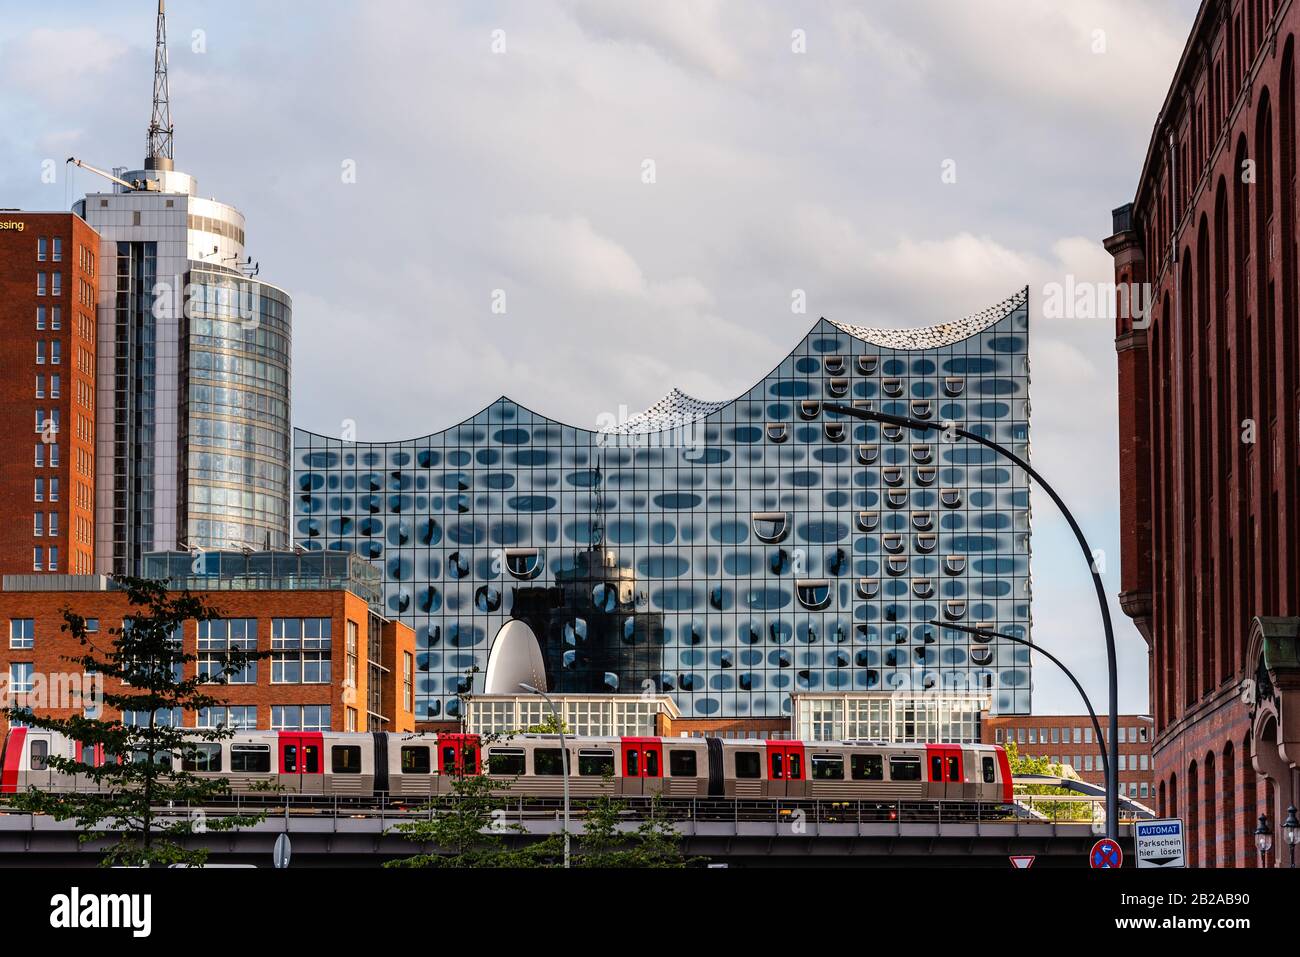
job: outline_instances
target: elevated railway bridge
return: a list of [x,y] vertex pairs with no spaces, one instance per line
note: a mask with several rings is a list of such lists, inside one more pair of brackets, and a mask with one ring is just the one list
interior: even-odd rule
[[[1035,855],[1035,866],[1084,866],[1088,849],[1102,832],[1101,795],[1089,784],[1076,795],[1018,796],[1016,805],[1004,811],[955,802],[758,800],[707,798],[677,799],[627,799],[621,828],[630,830],[652,817],[672,822],[686,855],[729,866],[790,866],[805,863],[820,866],[1009,866],[1010,855]],[[280,833],[290,836],[295,866],[366,866],[433,850],[401,833],[400,825],[446,811],[450,798],[432,805],[284,794],[234,799],[228,804],[199,808],[159,807],[161,821],[190,821],[195,831],[186,841],[209,849],[211,863],[270,866],[272,847]],[[97,864],[103,839],[83,840],[74,822],[0,808],[0,864],[71,866]],[[562,832],[562,802],[554,798],[512,800],[494,816],[493,827],[509,845],[520,845]],[[251,812],[265,816],[258,824],[230,831],[209,830],[207,824],[224,815]],[[1152,816],[1148,808],[1122,804],[1121,844],[1130,845],[1131,817]],[[583,804],[574,802],[570,830],[583,832]],[[1033,778],[1016,782],[1070,787],[1081,782]]]

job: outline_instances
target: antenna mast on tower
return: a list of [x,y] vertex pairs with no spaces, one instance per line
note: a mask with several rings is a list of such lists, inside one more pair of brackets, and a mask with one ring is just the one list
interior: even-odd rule
[[169,170],[173,169],[173,128],[170,117],[164,0],[158,0],[152,114],[147,136],[145,169]]

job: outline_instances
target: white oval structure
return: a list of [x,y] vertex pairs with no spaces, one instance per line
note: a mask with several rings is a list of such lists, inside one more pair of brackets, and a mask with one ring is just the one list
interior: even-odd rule
[[501,628],[494,639],[489,653],[484,680],[484,694],[519,694],[521,684],[527,684],[542,691],[548,690],[542,653],[534,632],[526,622],[519,620],[509,620]]

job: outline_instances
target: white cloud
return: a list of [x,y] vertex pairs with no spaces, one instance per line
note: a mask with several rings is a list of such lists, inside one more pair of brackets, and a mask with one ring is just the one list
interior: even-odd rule
[[721,21],[724,5],[716,0],[659,0],[652,4],[631,0],[575,0],[571,8],[575,21],[594,37],[620,42],[641,44],[653,50],[675,64],[717,79],[734,78],[742,69],[743,61]]
[[597,232],[585,217],[575,216],[560,218],[548,215],[531,215],[513,218],[504,224],[501,235],[504,253],[540,284],[556,284],[583,295],[643,296],[646,290],[645,278],[635,259],[617,242]]
[[65,103],[84,90],[84,86],[118,67],[128,47],[123,39],[95,28],[81,27],[68,29],[37,28],[7,41],[0,49],[0,75],[5,83],[43,101]]

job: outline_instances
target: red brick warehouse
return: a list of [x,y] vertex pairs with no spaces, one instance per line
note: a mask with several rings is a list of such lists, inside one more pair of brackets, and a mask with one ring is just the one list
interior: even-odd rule
[[[1297,566],[1297,412],[1300,407],[1300,329],[1297,322],[1297,105],[1296,48],[1300,11],[1294,0],[1207,0],[1202,4],[1154,129],[1133,202],[1114,211],[1114,234],[1106,240],[1120,288],[1116,344],[1119,355],[1122,604],[1149,644],[1157,803],[1162,814],[1185,818],[1192,866],[1255,866],[1259,861],[1252,834],[1259,814],[1268,814],[1278,847],[1287,805],[1296,799],[1296,762],[1300,757],[1300,671],[1296,668],[1300,607],[1300,570]],[[1129,285],[1150,283],[1149,313],[1130,308]]]
[[93,570],[95,465],[94,454],[96,327],[98,234],[76,214],[0,211],[0,332],[4,343],[0,361],[0,507],[7,520],[0,524],[0,574],[40,573],[88,574]]

